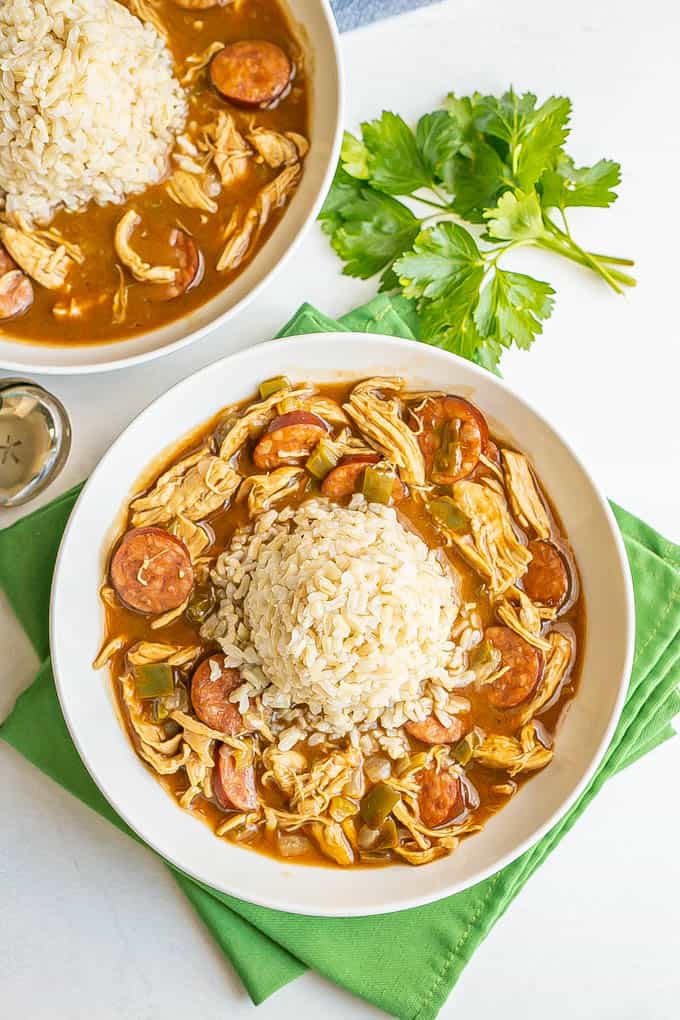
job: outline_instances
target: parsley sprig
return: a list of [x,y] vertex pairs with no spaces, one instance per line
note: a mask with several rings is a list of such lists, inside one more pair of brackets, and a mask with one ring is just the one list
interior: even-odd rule
[[564,148],[570,129],[571,101],[553,96],[538,106],[535,94],[510,91],[500,96],[448,96],[442,109],[423,115],[413,130],[392,111],[361,125],[361,138],[345,133],[339,166],[320,217],[334,249],[345,263],[343,273],[366,279],[380,272],[380,290],[400,290],[416,302],[423,338],[497,372],[502,351],[512,345],[528,350],[552,311],[554,291],[549,284],[498,264],[514,249],[530,246],[556,253],[597,273],[617,294],[636,282],[625,270],[633,261],[587,251],[572,237],[566,211],[574,206],[609,207],[615,200],[621,165],[603,158],[590,167],[577,167]]

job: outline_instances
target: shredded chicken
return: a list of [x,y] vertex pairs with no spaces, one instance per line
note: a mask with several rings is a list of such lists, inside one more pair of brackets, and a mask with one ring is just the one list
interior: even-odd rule
[[510,776],[526,771],[533,771],[543,768],[552,759],[553,750],[545,747],[538,741],[534,725],[528,722],[521,730],[520,739],[496,734],[488,735],[480,746],[473,751],[474,759],[487,767],[507,770]]
[[425,485],[425,463],[416,436],[401,417],[399,401],[393,397],[382,397],[380,393],[399,394],[403,389],[403,380],[396,378],[371,378],[357,385],[351,392],[349,402],[344,405],[344,409],[362,433],[399,469],[401,478],[411,485],[420,486]]
[[206,142],[223,185],[229,187],[236,183],[244,177],[248,171],[253,152],[237,128],[234,117],[229,113],[221,110],[217,119],[206,131]]
[[150,492],[132,502],[132,523],[134,527],[165,523],[180,515],[187,517],[191,521],[200,520],[215,510],[227,504],[241,483],[241,476],[222,459],[211,454],[206,449],[202,449],[178,462],[161,475]]
[[209,65],[212,58],[215,54],[224,48],[224,44],[219,41],[214,41],[205,50],[198,54],[192,54],[187,59],[187,69],[180,80],[180,83],[185,86],[190,86],[194,84],[204,69]]
[[504,498],[486,486],[466,480],[460,480],[453,485],[453,497],[456,504],[469,521],[471,534],[450,533],[450,537],[470,564],[487,579],[492,595],[497,596],[513,585],[526,571],[531,555],[515,534]]
[[330,424],[340,426],[348,426],[348,418],[338,403],[330,398],[315,394],[307,397],[303,397],[292,395],[285,395],[281,397],[277,407],[278,413],[282,415],[292,411],[303,411],[316,414]]
[[195,174],[179,168],[170,177],[165,186],[169,196],[178,204],[190,208],[194,208],[215,214],[218,208],[217,204],[207,193],[207,181]]
[[128,303],[128,288],[125,282],[123,270],[120,265],[116,264],[116,270],[119,277],[119,284],[112,301],[112,320],[114,324],[119,325],[125,321]]
[[194,661],[199,655],[201,651],[200,646],[183,646],[152,642],[140,641],[127,652],[127,658],[132,665],[140,665],[165,662],[169,665],[177,667],[185,667]]
[[255,126],[246,135],[247,140],[256,151],[260,160],[265,162],[270,168],[275,169],[285,166],[290,166],[300,161],[308,153],[309,146],[305,138],[297,133],[282,133],[269,129]]
[[249,515],[253,517],[267,510],[275,503],[288,495],[308,477],[303,468],[285,466],[261,475],[252,475],[245,478],[241,484],[238,495],[238,500],[247,498]]
[[551,646],[549,641],[541,636],[542,627],[544,616],[522,590],[514,589],[520,606],[514,605],[507,597],[496,605],[496,613],[501,620],[531,645],[543,651],[549,651]]
[[27,275],[46,288],[54,290],[62,288],[65,284],[69,271],[74,263],[64,244],[42,238],[35,233],[22,230],[5,223],[0,223],[0,240],[16,263]]
[[171,529],[174,534],[182,540],[189,553],[192,562],[194,564],[211,543],[211,539],[205,529],[192,521],[180,512],[173,522]]
[[312,822],[308,828],[324,854],[341,866],[348,866],[354,863],[354,852],[340,824],[333,822],[325,825],[319,822]]
[[558,631],[552,631],[549,636],[546,660],[539,683],[532,699],[524,706],[520,706],[514,718],[518,725],[526,723],[534,716],[550,701],[562,682],[572,661],[573,649],[571,641],[562,633]]
[[140,282],[157,283],[174,283],[177,275],[177,270],[169,266],[152,266],[146,262],[131,248],[130,241],[132,233],[141,222],[141,218],[135,210],[129,209],[123,216],[117,224],[114,236],[114,246],[120,262],[129,269],[135,279]]
[[524,528],[531,528],[540,539],[550,538],[551,529],[545,506],[537,487],[527,458],[523,455],[503,448],[502,457],[506,488],[509,494],[513,514]]
[[301,166],[297,163],[283,169],[276,178],[260,190],[253,205],[248,209],[240,224],[227,239],[225,246],[217,262],[217,271],[233,270],[238,267],[246,256],[262,229],[268,221],[272,211],[283,205],[298,184],[301,174]]
[[[219,456],[223,461],[229,461],[242,446],[246,442],[259,432],[266,428],[280,412],[279,404],[283,396],[279,391],[262,401],[252,404],[243,415],[235,419],[233,424],[220,445]],[[312,387],[301,386],[297,389],[290,391],[286,394],[285,399],[308,397],[313,392]]]

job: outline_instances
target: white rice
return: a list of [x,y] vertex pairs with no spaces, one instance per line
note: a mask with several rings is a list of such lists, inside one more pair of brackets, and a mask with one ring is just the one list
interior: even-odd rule
[[270,511],[234,535],[229,549],[219,557],[212,577],[222,594],[217,610],[203,626],[202,636],[218,640],[230,665],[240,668],[245,681],[231,697],[244,710],[250,698],[258,696],[268,724],[279,734],[280,746],[291,746],[307,732],[321,732],[337,738],[358,728],[362,733],[380,726],[377,743],[396,757],[404,750],[403,734],[398,731],[407,720],[423,720],[434,710],[441,718],[461,707],[462,698],[449,692],[470,680],[465,656],[450,636],[460,614],[459,583],[447,563],[415,534],[402,526],[394,509],[366,502],[356,495],[347,509],[322,499],[308,501],[296,510]]
[[187,116],[186,98],[173,74],[172,57],[163,39],[151,25],[143,24],[116,0],[2,0],[0,7],[0,207],[43,223],[49,220],[60,205],[76,210],[94,199],[98,204],[116,203],[158,181],[166,174],[171,147]]

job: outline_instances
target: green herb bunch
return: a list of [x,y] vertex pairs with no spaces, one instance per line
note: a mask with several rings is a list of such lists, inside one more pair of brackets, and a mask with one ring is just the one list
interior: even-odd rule
[[[589,167],[577,168],[564,147],[570,128],[571,101],[553,96],[539,106],[533,93],[518,95],[511,89],[499,98],[476,93],[468,97],[448,96],[442,109],[423,115],[413,131],[399,115],[389,112],[361,126],[361,140],[346,132],[335,177],[319,218],[344,266],[343,273],[365,279],[381,272],[380,290],[400,292],[416,301],[423,340],[459,354],[495,372],[505,347],[529,348],[553,308],[554,289],[546,282],[501,267],[500,263],[514,249],[528,245],[549,250],[594,271],[617,293],[636,281],[619,267],[632,267],[633,261],[585,251],[571,236],[566,211],[573,206],[609,207],[617,197],[614,190],[620,181],[620,165],[604,158]],[[412,205],[428,207],[422,218],[394,196],[409,196]],[[481,225],[473,234],[460,221]]]

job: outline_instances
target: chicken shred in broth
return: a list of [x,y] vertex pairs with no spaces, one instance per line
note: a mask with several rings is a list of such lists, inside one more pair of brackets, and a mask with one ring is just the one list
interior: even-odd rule
[[102,592],[107,633],[96,667],[109,666],[122,717],[137,753],[181,806],[203,819],[218,836],[268,854],[307,864],[380,866],[400,861],[419,866],[447,855],[509,801],[535,772],[547,766],[557,752],[559,720],[576,692],[584,638],[584,610],[576,564],[564,532],[525,454],[490,436],[483,412],[461,396],[410,392],[402,379],[369,379],[350,385],[295,384],[283,377],[264,382],[257,398],[228,408],[191,438],[129,505],[125,531],[113,548]]
[[21,215],[0,213],[0,331],[25,341],[65,344],[117,341],[162,326],[191,313],[223,290],[248,264],[279,222],[301,179],[308,149],[308,83],[303,49],[281,6],[273,0],[121,0],[134,16],[154,26],[170,48],[175,76],[184,92],[188,105],[185,127],[175,140],[164,179],[120,204],[89,204],[81,211],[58,210],[49,223],[35,223]]

